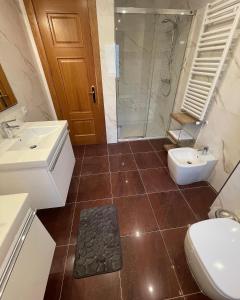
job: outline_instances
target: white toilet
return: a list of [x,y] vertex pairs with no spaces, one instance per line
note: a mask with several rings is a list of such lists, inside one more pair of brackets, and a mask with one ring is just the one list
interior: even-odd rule
[[199,181],[206,180],[210,175],[217,161],[212,154],[208,153],[210,152],[205,153],[196,149],[188,147],[184,147],[182,148],[178,148],[172,149],[168,151],[168,166],[170,174],[172,178],[176,183],[180,185],[184,185]]
[[213,300],[232,299],[240,299],[240,224],[232,220],[224,218],[220,218],[216,219],[211,219],[199,222],[194,224],[188,229],[185,240],[185,251],[189,267],[196,281],[203,293]]

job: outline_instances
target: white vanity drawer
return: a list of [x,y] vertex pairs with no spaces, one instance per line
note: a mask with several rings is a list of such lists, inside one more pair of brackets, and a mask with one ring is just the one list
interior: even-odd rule
[[[33,219],[25,240],[19,253],[17,259],[8,279],[2,295],[1,300],[42,300],[44,296],[46,286],[53,256],[55,247],[55,243],[45,228],[37,217],[36,215]],[[23,235],[20,240],[25,237]]]
[[53,162],[52,163],[50,167],[50,173],[51,175],[57,190],[60,196],[60,203],[61,201],[63,206],[64,205],[66,200],[68,191],[70,184],[74,167],[75,161],[75,159],[72,147],[69,136],[69,134],[67,134],[64,138],[64,139],[58,150]]

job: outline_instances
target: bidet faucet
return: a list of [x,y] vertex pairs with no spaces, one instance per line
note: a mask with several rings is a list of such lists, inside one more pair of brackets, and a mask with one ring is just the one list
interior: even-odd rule
[[3,134],[3,137],[6,138],[12,138],[13,136],[12,129],[21,127],[18,125],[10,125],[7,123],[16,121],[16,119],[11,119],[13,120],[4,121],[0,123],[0,127]]
[[197,150],[197,151],[201,151],[203,155],[206,155],[208,153],[209,147],[208,146],[204,146],[204,147]]

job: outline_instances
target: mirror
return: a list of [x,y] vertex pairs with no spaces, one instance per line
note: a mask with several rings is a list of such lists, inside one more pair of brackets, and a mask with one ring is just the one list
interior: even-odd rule
[[17,101],[15,96],[12,90],[5,73],[1,65],[0,66],[0,111],[3,111],[17,104]]

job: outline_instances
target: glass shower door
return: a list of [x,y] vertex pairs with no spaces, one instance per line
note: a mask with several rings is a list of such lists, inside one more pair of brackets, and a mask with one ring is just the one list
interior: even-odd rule
[[[125,139],[165,137],[169,126],[170,119],[170,115],[173,109],[177,89],[183,63],[188,36],[190,30],[192,18],[191,12],[187,14],[180,11],[172,10],[168,10],[169,14],[153,13],[116,13],[115,17],[117,54],[117,101],[118,139]],[[137,10],[132,7],[132,11]]]
[[118,51],[117,86],[117,106],[118,128],[118,137],[119,139],[144,137],[146,129],[148,114],[149,98],[151,86],[152,58],[153,45],[155,22],[153,15],[147,14],[116,14],[115,18],[116,24],[116,42]]

